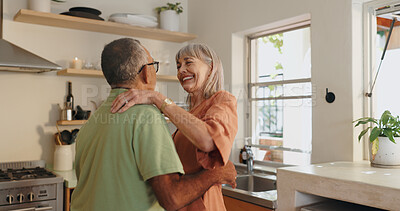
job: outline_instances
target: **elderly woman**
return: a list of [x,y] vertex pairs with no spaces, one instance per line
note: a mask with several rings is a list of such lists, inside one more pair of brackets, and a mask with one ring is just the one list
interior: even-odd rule
[[[164,115],[168,117],[177,128],[176,132],[173,134],[173,138],[177,152],[183,165],[185,173],[190,174],[206,169],[210,169],[219,166],[225,165],[228,161],[235,136],[237,132],[237,105],[235,97],[229,93],[222,90],[223,82],[223,69],[221,61],[214,51],[204,44],[189,44],[181,49],[176,55],[177,71],[177,76],[183,89],[188,93],[187,101],[190,107],[190,111],[188,112],[173,103],[172,100],[155,91],[145,90],[136,90],[132,89],[126,92],[121,94],[114,100],[111,112],[124,112],[130,107],[136,104],[153,104],[157,106]],[[221,185],[216,185],[211,187],[205,194],[187,206],[182,210],[225,210],[222,193]]]

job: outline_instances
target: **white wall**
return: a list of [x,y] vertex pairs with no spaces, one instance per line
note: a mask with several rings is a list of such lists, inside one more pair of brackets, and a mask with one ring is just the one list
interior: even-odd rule
[[[357,145],[353,138],[353,128],[351,123],[357,110],[352,106],[354,91],[358,87],[352,87],[352,81],[356,81],[360,73],[352,75],[352,45],[360,47],[360,44],[355,45],[353,41],[362,37],[352,37],[352,0],[282,0],[278,1],[266,0],[211,0],[193,1],[183,0],[182,3],[185,9],[181,19],[181,30],[196,34],[200,37],[194,42],[204,42],[216,50],[224,63],[226,88],[238,97],[239,125],[238,140],[232,152],[237,153],[242,146],[242,140],[245,135],[245,112],[247,92],[243,86],[243,81],[246,77],[244,58],[244,45],[231,45],[243,42],[242,37],[236,34],[252,28],[307,13],[311,13],[312,72],[313,84],[316,89],[314,94],[315,104],[313,108],[313,148],[312,163],[339,160],[353,160],[359,158],[352,152]],[[99,90],[107,86],[103,79],[70,77],[57,77],[55,73],[33,74],[5,72],[0,71],[0,118],[0,132],[2,136],[0,143],[0,162],[8,161],[44,159],[51,164],[54,146],[52,137],[56,130],[55,122],[58,118],[57,103],[62,103],[66,93],[66,81],[71,80],[73,84],[73,92],[77,105],[82,104],[82,89],[86,86],[96,86]],[[105,44],[121,36],[21,23],[12,21],[13,17],[20,8],[26,8],[26,1],[4,0],[5,19],[3,28],[4,38],[45,58],[66,67],[69,60],[75,56],[97,60]],[[117,12],[129,12],[155,15],[153,8],[168,2],[167,0],[120,0],[116,1],[98,0],[68,0],[65,4],[52,3],[52,12],[57,13],[66,11],[73,6],[89,6],[100,9],[103,13],[102,17],[106,18],[109,14]],[[150,51],[169,54],[171,65],[164,68],[166,74],[175,74],[173,57],[175,53],[183,44],[156,41],[138,38]],[[327,104],[324,99],[326,87],[337,95],[334,104]],[[178,89],[173,85],[161,85],[160,89],[170,96]],[[101,101],[101,96],[97,96],[89,100]],[[83,109],[93,109],[90,104]],[[353,64],[353,67],[360,68],[360,64]],[[237,159],[236,153],[232,158]]]
[[[0,71],[0,120],[0,162],[43,159],[48,163],[52,163],[54,147],[54,140],[53,136],[56,131],[55,123],[59,118],[59,112],[57,104],[63,104],[66,95],[67,81],[72,81],[75,105],[81,105],[85,109],[94,109],[92,104],[83,105],[83,103],[93,100],[98,103],[108,95],[108,86],[104,79],[94,78],[56,76],[55,72],[38,74],[22,73]],[[12,20],[17,11],[22,8],[27,8],[27,2],[22,0],[17,1],[11,0],[4,0],[4,15],[3,38],[13,43],[64,67],[68,67],[68,62],[75,56],[93,61],[99,61],[101,52],[105,44],[122,36],[53,27],[16,22]],[[67,0],[67,3],[52,3],[52,13],[58,13],[63,12],[74,6],[87,6],[99,9],[104,13],[100,16],[107,19],[110,14],[120,12],[138,13],[150,15],[156,15],[154,8],[165,4],[168,0],[120,0],[116,1],[100,0]],[[167,55],[170,61],[170,65],[162,64],[159,73],[172,75],[176,74],[174,58],[175,54],[186,43],[174,43],[138,38],[152,53],[162,59]],[[158,87],[160,91],[176,101],[182,101],[184,96],[177,83],[159,83]],[[187,0],[182,1],[184,11],[181,16],[181,31],[187,31]],[[84,96],[92,92],[86,88],[91,87],[100,91],[96,96],[88,98]],[[72,129],[76,127],[64,127],[60,129]]]
[[[236,44],[244,41],[238,33],[273,22],[309,13],[311,13],[312,83],[316,91],[313,94],[314,104],[312,114],[313,121],[312,136],[313,153],[311,159],[312,163],[332,161],[359,159],[359,156],[353,157],[353,139],[352,70],[352,1],[346,0],[303,0],[299,1],[289,0],[274,1],[270,0],[250,0],[246,1],[238,0],[203,0],[201,1],[189,1],[189,11],[188,30],[200,36],[195,42],[203,42],[208,44],[217,51],[223,61],[225,72],[225,87],[238,97],[239,104],[238,108],[239,114],[239,130],[231,159],[237,160],[237,154],[242,146],[246,128],[244,112],[246,105],[246,92],[243,83],[245,65],[243,57],[244,45]],[[334,103],[330,104],[325,101],[325,88],[335,93],[336,99]]]

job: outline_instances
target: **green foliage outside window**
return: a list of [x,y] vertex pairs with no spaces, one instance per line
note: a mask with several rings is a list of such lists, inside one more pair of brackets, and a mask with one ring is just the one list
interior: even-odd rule
[[[262,118],[259,120],[262,126],[261,133],[267,133],[271,136],[275,136],[282,137],[282,132],[283,126],[278,126],[278,116],[283,116],[282,109],[278,107],[277,100],[268,100],[263,106],[259,107],[259,113]],[[283,33],[271,35],[260,38],[264,43],[272,43],[273,47],[277,49],[279,54],[282,54],[283,40]],[[282,75],[277,71],[283,71],[283,66],[279,61],[274,64],[275,73],[271,73],[270,76],[271,79],[275,79],[278,75]],[[266,97],[280,97],[276,93],[276,85],[271,85],[263,89],[269,89],[269,96],[263,96]]]

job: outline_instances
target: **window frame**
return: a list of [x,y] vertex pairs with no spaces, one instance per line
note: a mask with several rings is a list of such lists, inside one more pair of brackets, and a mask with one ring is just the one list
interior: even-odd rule
[[[381,10],[377,13],[377,9],[385,6],[392,5],[400,5],[400,0],[375,0],[370,2],[364,3],[363,10],[363,57],[364,89],[364,102],[363,100],[364,108],[363,116],[375,116],[376,114],[374,110],[375,107],[374,102],[374,92],[371,97],[366,97],[365,94],[369,92],[375,76],[377,71],[376,54],[375,50],[376,42],[377,26],[376,21],[377,15],[395,11],[400,11],[400,6],[397,7],[397,9],[390,8]],[[365,136],[363,137],[365,143],[367,143],[365,147],[368,149],[368,142]],[[364,129],[368,126],[364,125]]]
[[261,87],[271,85],[282,85],[294,83],[300,83],[311,82],[312,87],[312,76],[309,78],[286,80],[269,82],[265,82],[253,83],[255,77],[252,73],[252,69],[256,68],[254,67],[252,55],[255,55],[255,46],[252,45],[252,40],[262,37],[275,34],[282,33],[308,27],[311,32],[311,17],[309,13],[305,15],[301,16],[290,19],[280,21],[269,24],[262,29],[257,32],[247,35],[246,38],[247,76],[247,80],[246,82],[248,91],[247,100],[247,120],[248,126],[247,130],[248,132],[247,137],[252,137],[251,141],[251,145],[255,147],[268,149],[272,150],[276,150],[305,153],[311,154],[312,147],[308,150],[299,149],[293,148],[281,147],[266,145],[260,145],[258,141],[257,143],[255,139],[261,137],[258,135],[252,135],[256,133],[255,129],[256,125],[254,125],[255,112],[252,103],[255,101],[269,100],[273,99],[279,100],[298,99],[313,98],[312,94],[308,95],[280,97],[262,98],[253,98],[253,92],[252,94],[253,87],[257,86]]

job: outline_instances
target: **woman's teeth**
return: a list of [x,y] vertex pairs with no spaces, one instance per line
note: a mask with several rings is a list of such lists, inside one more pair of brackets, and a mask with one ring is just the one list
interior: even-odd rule
[[193,76],[187,76],[189,77],[184,77],[182,80],[183,82],[187,80],[193,79]]

